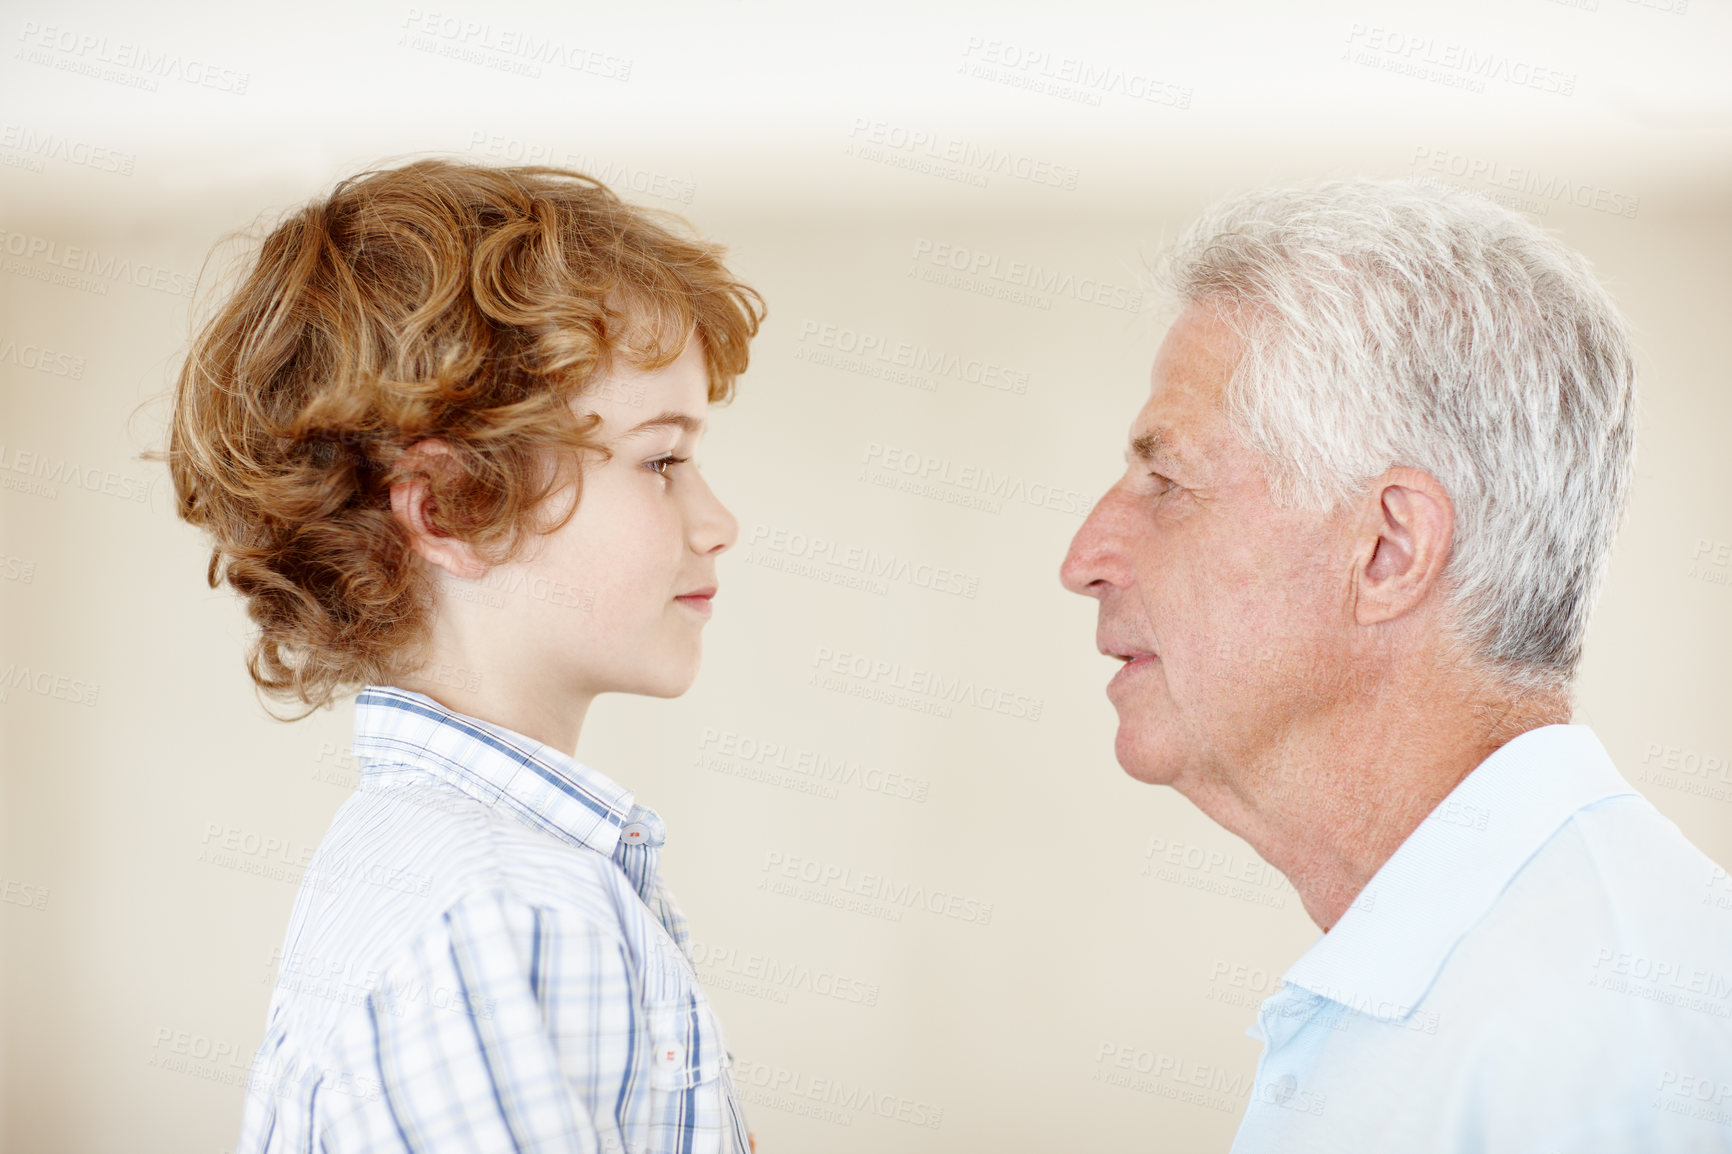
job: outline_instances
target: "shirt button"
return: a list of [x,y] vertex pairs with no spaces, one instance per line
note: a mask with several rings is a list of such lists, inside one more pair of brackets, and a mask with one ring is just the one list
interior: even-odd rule
[[1270,1086],[1270,1094],[1273,1101],[1277,1104],[1285,1104],[1297,1091],[1297,1080],[1293,1074],[1289,1073],[1284,1075]]
[[642,823],[635,822],[624,825],[621,832],[623,839],[629,843],[637,844],[645,842],[648,838],[650,833],[649,827]]

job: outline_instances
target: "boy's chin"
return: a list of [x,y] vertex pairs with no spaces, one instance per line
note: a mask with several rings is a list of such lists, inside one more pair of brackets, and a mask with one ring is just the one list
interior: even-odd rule
[[697,662],[693,661],[687,667],[661,669],[644,672],[627,683],[616,687],[611,691],[650,697],[669,699],[681,696],[687,692],[696,681],[698,673]]

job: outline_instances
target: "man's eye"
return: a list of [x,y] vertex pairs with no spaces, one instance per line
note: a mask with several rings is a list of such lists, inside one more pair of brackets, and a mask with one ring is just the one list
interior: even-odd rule
[[691,458],[667,455],[645,462],[645,467],[658,474],[665,476],[667,468],[673,465],[684,463]]
[[1172,481],[1158,473],[1151,472],[1147,475],[1156,483],[1154,490],[1155,495],[1161,495],[1175,487]]

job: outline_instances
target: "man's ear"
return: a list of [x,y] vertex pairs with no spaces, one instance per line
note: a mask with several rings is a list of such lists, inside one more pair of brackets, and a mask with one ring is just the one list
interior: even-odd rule
[[1354,575],[1356,621],[1365,626],[1395,619],[1421,603],[1439,586],[1453,538],[1454,519],[1453,504],[1440,482],[1423,470],[1398,466],[1387,471],[1374,482],[1366,496],[1358,535],[1361,548]]
[[424,559],[458,578],[475,581],[485,575],[489,568],[466,542],[440,532],[432,522],[437,503],[428,478],[444,470],[457,467],[454,451],[446,443],[433,439],[425,439],[412,444],[405,453],[405,463],[411,474],[392,485],[389,493],[391,512],[407,529],[412,548]]

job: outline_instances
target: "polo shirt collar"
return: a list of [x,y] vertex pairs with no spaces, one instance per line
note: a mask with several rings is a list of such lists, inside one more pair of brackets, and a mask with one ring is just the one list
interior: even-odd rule
[[1634,793],[1588,725],[1550,725],[1525,732],[1503,745],[1471,771],[1384,863],[1346,913],[1285,973],[1284,982],[1384,1021],[1397,1022],[1408,1017],[1430,989],[1457,943],[1482,919],[1522,868],[1577,810],[1610,798]]
[[655,812],[633,804],[634,793],[561,751],[508,729],[454,711],[421,693],[392,686],[368,685],[356,699],[353,751],[362,758],[361,779],[383,782],[409,766],[429,774],[484,803],[559,838],[612,858],[628,826],[635,844],[661,845],[666,831]]

